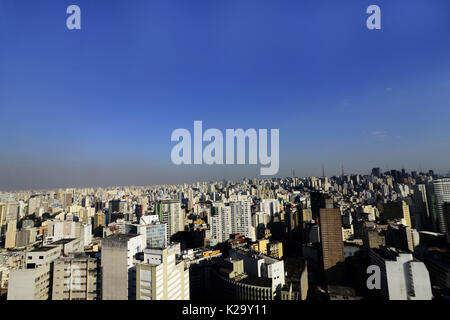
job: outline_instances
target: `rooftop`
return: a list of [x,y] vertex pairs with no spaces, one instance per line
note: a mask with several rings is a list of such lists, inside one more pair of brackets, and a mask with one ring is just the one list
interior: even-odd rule
[[73,238],[69,238],[71,239],[61,239],[57,241],[51,243],[50,245],[55,245],[66,244],[71,242],[78,239]]
[[43,247],[36,248],[30,251],[31,252],[44,252],[49,251],[56,248],[56,246],[41,246]]
[[124,234],[120,233],[118,234],[113,234],[103,239],[103,241],[108,241],[123,242],[127,242],[131,239],[138,236],[137,234]]

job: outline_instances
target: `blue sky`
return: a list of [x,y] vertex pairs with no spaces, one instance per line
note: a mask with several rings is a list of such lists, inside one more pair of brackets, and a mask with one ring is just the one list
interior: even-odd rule
[[[419,165],[445,174],[450,168],[450,129],[450,2],[446,0],[389,1],[365,0],[169,0],[95,1],[73,0],[0,0],[0,139],[0,189],[50,188],[63,186],[140,185],[159,183],[176,183],[259,175],[259,166],[175,166],[170,162],[171,132],[178,127],[193,130],[193,120],[202,120],[204,128],[280,128],[280,176],[290,175],[293,168],[299,176],[320,175],[322,163],[328,175],[339,174],[342,162],[347,172],[369,173],[372,167],[418,169]],[[381,6],[382,30],[369,31],[366,27],[366,9],[371,3]],[[80,5],[82,18],[81,30],[67,30],[66,25],[66,8],[72,4]]]

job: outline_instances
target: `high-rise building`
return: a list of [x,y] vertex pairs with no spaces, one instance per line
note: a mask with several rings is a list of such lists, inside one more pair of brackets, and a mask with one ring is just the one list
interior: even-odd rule
[[99,297],[99,276],[98,259],[94,258],[90,258],[83,254],[73,254],[68,257],[61,257],[54,261],[53,271],[52,300],[97,300]]
[[19,218],[19,203],[16,201],[12,201],[14,202],[8,202],[6,203],[5,214],[5,222],[6,224],[12,221],[13,221],[17,222]]
[[137,288],[136,287],[137,300],[189,300],[190,295],[189,288],[189,270],[182,261],[178,262],[176,257],[179,252],[179,246],[170,246],[166,248],[153,248],[144,250],[144,262],[137,264],[136,278]]
[[62,196],[62,200],[63,208],[66,209],[66,208],[71,206],[73,202],[72,195],[72,193],[64,193]]
[[171,236],[178,232],[184,231],[184,214],[181,208],[181,203],[177,200],[161,200],[155,204],[155,212],[159,217],[159,222],[167,224],[167,237],[169,240]]
[[443,217],[446,228],[446,238],[448,243],[450,243],[450,202],[446,202],[443,206]]
[[231,207],[223,204],[216,203],[212,208],[212,211],[210,219],[211,233],[211,237],[212,245],[223,242],[229,239],[231,233],[232,235],[231,214]]
[[2,236],[4,231],[4,227],[6,216],[5,211],[6,207],[4,203],[2,202],[0,202],[0,236]]
[[96,229],[101,226],[105,226],[105,216],[104,212],[100,211],[98,212],[96,212],[94,216],[94,229]]
[[101,262],[102,276],[102,300],[134,300],[136,297],[136,280],[135,282],[136,272],[135,257],[138,252],[142,252],[142,236],[130,234],[113,234],[102,240],[101,246],[102,246]]
[[323,266],[327,283],[330,284],[340,284],[344,279],[344,271],[343,267],[344,257],[342,233],[342,220],[340,210],[339,208],[334,208],[332,199],[326,198],[326,208],[320,208],[319,213],[320,239],[322,250]]
[[279,214],[281,210],[280,209],[280,202],[276,199],[263,199],[260,203],[260,211],[269,214],[270,217],[272,217]]
[[446,225],[443,207],[445,202],[450,202],[450,178],[443,178],[435,180],[430,184],[431,194],[431,198],[432,216],[433,222],[436,227],[436,231],[443,233],[447,233],[448,229],[450,226]]
[[431,226],[431,222],[430,211],[428,205],[427,192],[425,184],[416,184],[414,188],[414,209],[415,225],[416,229],[420,231],[423,230],[430,231],[432,230]]
[[16,245],[16,240],[17,226],[16,228],[17,223],[16,221],[12,221],[7,224],[7,228],[5,240],[5,248],[14,248]]
[[230,202],[231,214],[231,232],[234,234],[240,234],[244,236],[253,240],[256,240],[256,238],[253,227],[251,223],[251,204],[250,200],[243,200],[241,201],[234,201]]

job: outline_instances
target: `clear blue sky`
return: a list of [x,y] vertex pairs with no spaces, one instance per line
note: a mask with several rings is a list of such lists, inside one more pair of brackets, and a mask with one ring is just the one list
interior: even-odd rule
[[[171,132],[180,127],[192,130],[194,120],[202,120],[204,128],[280,128],[280,176],[290,175],[294,168],[298,176],[320,175],[324,163],[327,175],[339,174],[342,162],[347,172],[368,173],[372,167],[418,169],[419,165],[444,173],[450,169],[450,1],[446,0],[319,0],[107,0],[0,0],[0,189],[46,188],[63,186],[134,185],[186,182],[259,175],[259,166],[175,166],[170,162]],[[365,26],[367,6],[378,3],[382,11],[382,30],[370,31]],[[80,5],[83,29],[71,31],[66,28],[66,7],[72,4]]]

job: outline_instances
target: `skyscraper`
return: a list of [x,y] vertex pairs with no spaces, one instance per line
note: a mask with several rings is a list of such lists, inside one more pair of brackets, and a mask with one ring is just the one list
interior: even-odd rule
[[246,237],[251,238],[255,238],[254,232],[252,232],[251,215],[251,203],[249,199],[244,201],[234,201],[230,202],[231,214],[231,230],[233,234],[240,234]]
[[450,178],[441,178],[443,179],[438,179],[434,181],[430,184],[432,199],[431,198],[432,208],[432,214],[433,222],[439,232],[443,233],[447,233],[447,229],[450,227],[445,223],[443,206],[445,202],[450,202]]
[[210,220],[211,228],[211,240],[216,243],[220,243],[225,241],[229,238],[232,233],[231,218],[231,207],[223,204],[216,204],[212,207],[211,222]]
[[328,284],[340,284],[344,277],[344,271],[343,266],[344,258],[342,232],[342,223],[340,209],[333,207],[333,201],[330,197],[325,200],[325,208],[320,208],[319,220],[320,226],[320,231],[322,250],[323,264],[326,280]]
[[430,213],[428,205],[426,185],[424,184],[417,184],[414,188],[414,211],[415,223],[416,229],[420,231],[423,230],[431,231],[431,220]]
[[139,252],[142,252],[142,236],[133,234],[114,234],[102,240],[101,246],[102,246],[101,262],[102,276],[102,300],[135,300],[136,296],[136,289],[135,274],[136,268],[134,262],[135,255]]
[[156,203],[155,210],[155,214],[159,215],[159,222],[167,224],[167,233],[168,231],[167,237],[168,239],[177,232],[184,231],[184,213],[181,208],[181,203],[177,200],[161,200]]

